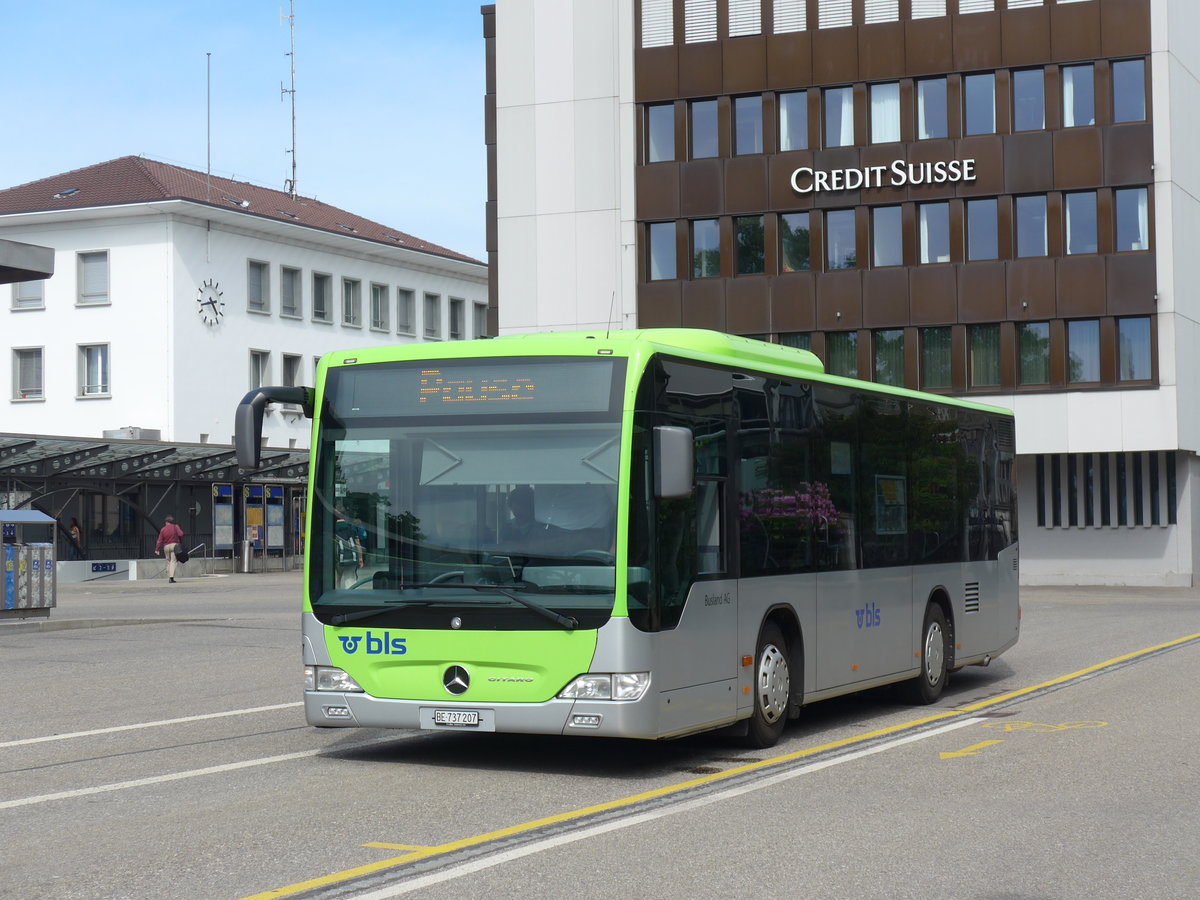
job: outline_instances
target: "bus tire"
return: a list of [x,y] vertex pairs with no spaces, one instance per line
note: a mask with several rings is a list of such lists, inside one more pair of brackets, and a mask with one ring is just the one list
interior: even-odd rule
[[946,617],[940,605],[932,602],[927,605],[924,617],[920,649],[921,673],[915,678],[900,685],[904,701],[917,705],[927,705],[936,702],[942,694],[949,677],[948,665],[951,657],[950,634]]
[[762,626],[756,647],[754,678],[754,707],[748,724],[746,743],[753,748],[765,748],[775,745],[782,734],[789,712],[791,700],[791,677],[787,643],[779,626],[773,621],[768,621]]

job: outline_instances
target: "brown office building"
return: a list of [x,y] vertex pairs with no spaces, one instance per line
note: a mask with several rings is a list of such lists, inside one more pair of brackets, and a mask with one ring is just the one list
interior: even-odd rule
[[623,0],[502,2],[483,10],[488,59],[489,241],[492,298],[501,332],[576,327],[698,326],[809,348],[836,374],[977,399],[1016,411],[1023,580],[1027,583],[1192,584],[1200,555],[1198,382],[1200,251],[1200,113],[1200,5],[1188,0]]

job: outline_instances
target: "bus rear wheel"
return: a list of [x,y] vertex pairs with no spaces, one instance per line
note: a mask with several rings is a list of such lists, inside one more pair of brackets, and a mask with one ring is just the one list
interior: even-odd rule
[[921,673],[915,678],[902,684],[901,691],[905,700],[911,704],[926,705],[936,702],[940,698],[949,676],[949,663],[951,656],[949,630],[946,618],[941,606],[931,602],[926,608],[922,630],[921,655]]
[[782,734],[789,713],[791,690],[791,677],[787,644],[780,628],[774,621],[767,621],[762,628],[757,642],[754,692],[755,700],[754,709],[749,722],[746,741],[749,746],[756,748],[765,748],[775,745]]

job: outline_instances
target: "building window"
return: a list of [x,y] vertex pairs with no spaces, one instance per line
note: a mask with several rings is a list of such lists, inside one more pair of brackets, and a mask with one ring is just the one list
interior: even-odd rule
[[857,378],[857,332],[838,332],[827,335],[826,346],[828,359],[827,364],[827,372],[833,375],[851,378]]
[[806,271],[810,269],[810,246],[809,213],[786,213],[779,216],[781,245],[780,266],[782,272]]
[[968,261],[998,259],[998,238],[997,199],[970,200],[966,202],[967,247]]
[[414,292],[408,289],[397,289],[397,333],[410,335],[415,334],[415,315]]
[[109,289],[109,268],[108,251],[81,252],[77,255],[78,277],[78,305],[91,305],[106,304],[110,302]]
[[1118,61],[1112,64],[1114,122],[1144,121],[1146,117],[1144,59]]
[[825,147],[850,146],[854,144],[854,128],[853,89],[848,86],[825,89],[823,96],[825,107]]
[[760,0],[729,0],[728,5],[729,37],[749,36],[760,34],[762,30],[761,23],[761,5]]
[[903,329],[874,331],[874,381],[881,384],[896,386],[904,386],[904,333]]
[[1146,188],[1134,188],[1115,190],[1116,234],[1116,252],[1147,250],[1149,246],[1148,194]]
[[717,100],[703,100],[690,103],[690,137],[691,141],[690,158],[695,159],[717,157],[718,151]]
[[870,90],[871,122],[871,143],[899,142],[900,138],[900,98],[898,82],[871,85]]
[[342,278],[342,324],[360,328],[362,323],[361,304],[361,281],[354,279]]
[[250,388],[254,389],[262,387],[268,384],[270,380],[270,351],[250,350]]
[[761,96],[736,97],[733,102],[734,120],[734,155],[759,154],[763,152],[763,133],[762,100]]
[[764,231],[764,216],[735,217],[736,262],[738,274],[760,274],[764,272],[765,260]]
[[269,312],[270,308],[269,300],[270,296],[269,273],[269,264],[249,259],[247,271],[247,309],[256,312]]
[[465,337],[465,305],[463,299],[451,298],[449,302],[449,338],[452,340],[463,340]]
[[1151,378],[1150,352],[1151,348],[1150,321],[1148,317],[1118,319],[1118,381],[1145,381]]
[[811,334],[807,333],[783,333],[779,335],[779,342],[782,346],[811,351]]
[[1063,90],[1063,127],[1087,126],[1095,124],[1094,93],[1094,68],[1092,64],[1065,66],[1061,69]]
[[389,330],[389,311],[390,307],[389,286],[373,283],[370,286],[370,327],[374,330]]
[[913,19],[919,19],[941,17],[947,15],[946,0],[912,0],[911,7]]
[[774,0],[774,34],[801,32],[807,30],[807,0]]
[[1066,250],[1067,254],[1095,254],[1097,249],[1096,192],[1087,192],[1069,193],[1065,195],[1065,212]]
[[674,109],[673,104],[659,104],[646,107],[645,127],[646,131],[646,158],[649,163],[675,160]]
[[1012,73],[1013,93],[1013,131],[1042,130],[1045,126],[1045,99],[1044,72],[1041,68],[1017,70]]
[[109,345],[105,344],[79,345],[79,380],[78,397],[101,397],[110,395],[109,368]]
[[44,400],[43,387],[43,348],[13,349],[13,388],[12,399],[17,400]]
[[1032,195],[1015,198],[1016,252],[1017,257],[1047,256],[1046,195]]
[[674,41],[672,0],[643,0],[641,25],[642,29],[642,48],[671,45]]
[[286,386],[296,386],[301,384],[302,376],[302,356],[285,354],[282,357],[282,383]]
[[949,216],[949,202],[944,202],[920,204],[919,209],[920,245],[920,260],[921,264],[946,263],[950,261]]
[[487,318],[487,314],[488,308],[486,304],[476,303],[473,307],[474,324],[473,331],[473,337],[478,338],[486,337],[488,333]]
[[325,322],[332,322],[332,276],[314,272],[313,277],[312,303],[313,307],[312,317],[314,321]]
[[889,206],[872,208],[873,264],[876,268],[903,265],[902,230],[902,210],[900,206]]
[[301,278],[301,270],[284,266],[280,266],[281,291],[280,308],[280,315],[290,317],[298,317],[302,315]]
[[808,148],[808,109],[807,92],[801,91],[778,94],[779,133],[779,147],[781,152],[804,149]]
[[676,256],[676,228],[674,222],[659,222],[648,225],[649,245],[649,277],[651,281],[673,279],[677,277]]
[[943,78],[925,79],[917,81],[917,138],[922,139],[946,138],[947,134],[947,80]]
[[1017,324],[1018,352],[1018,383],[1024,385],[1049,383],[1050,345],[1050,331],[1048,322],[1026,322]]
[[865,0],[864,15],[864,24],[873,24],[885,22],[894,22],[899,20],[899,0]]
[[27,309],[44,308],[44,281],[38,281],[18,282],[13,284],[12,293],[12,309]]
[[949,326],[923,328],[920,332],[921,365],[920,374],[920,384],[923,389],[946,389],[951,387],[952,332]]
[[715,219],[697,220],[692,223],[692,278],[718,277],[720,273],[719,222]]
[[685,43],[713,41],[717,40],[717,13],[716,0],[684,0],[685,32]]
[[992,387],[1000,384],[1000,329],[998,324],[970,326],[968,331],[969,345],[969,363],[970,387]]
[[440,295],[432,293],[424,293],[424,336],[429,339],[441,339],[441,300]]
[[822,29],[842,27],[847,27],[853,24],[852,9],[852,0],[824,0],[818,6],[818,27]]
[[826,270],[857,268],[855,210],[834,210],[826,213],[825,227],[826,233]]
[[1075,320],[1067,323],[1068,379],[1069,383],[1085,383],[1098,382],[1100,378],[1099,343],[1099,320]]
[[995,133],[996,129],[995,77],[994,73],[979,73],[965,76],[963,80],[964,86],[964,133],[968,135],[989,134]]

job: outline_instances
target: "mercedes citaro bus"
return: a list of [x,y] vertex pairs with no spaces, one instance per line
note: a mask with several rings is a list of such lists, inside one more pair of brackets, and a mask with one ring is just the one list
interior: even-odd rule
[[527,335],[333,352],[322,358],[314,387],[265,387],[247,393],[236,413],[239,465],[259,466],[263,411],[272,402],[300,404],[313,419],[302,618],[305,709],[311,725],[663,738],[728,727],[756,746],[769,746],[807,703],[894,682],[916,703],[935,702],[956,668],[986,663],[1018,641],[1019,629],[1017,525],[1013,479],[1014,423],[1010,412],[966,401],[829,375],[808,351],[708,331],[664,329]]

